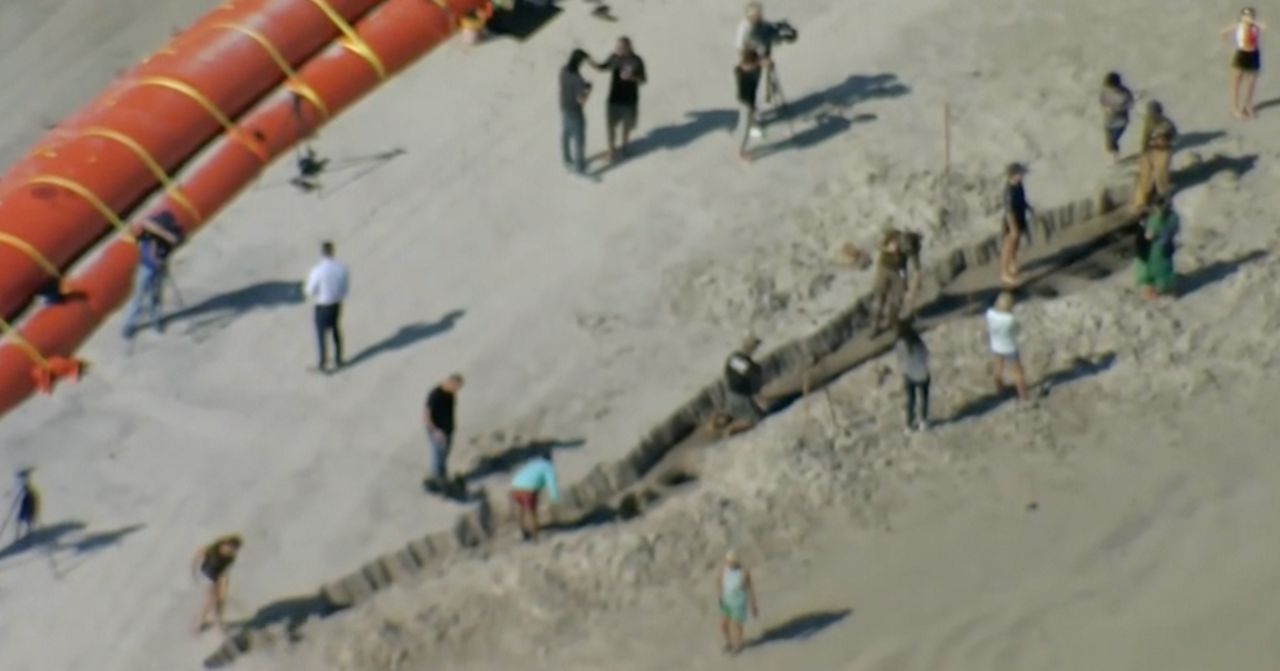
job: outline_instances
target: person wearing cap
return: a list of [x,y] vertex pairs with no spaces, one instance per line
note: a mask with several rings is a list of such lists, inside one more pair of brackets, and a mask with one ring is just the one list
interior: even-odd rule
[[750,572],[742,563],[734,550],[729,550],[717,573],[718,604],[721,615],[721,632],[724,642],[724,651],[729,654],[736,654],[744,648],[744,630],[748,615],[755,618],[759,617],[758,605]]
[[1024,177],[1027,171],[1025,166],[1015,162],[1006,166],[1006,185],[1003,201],[1003,237],[1001,249],[1001,270],[1002,282],[1007,285],[1018,282],[1018,273],[1017,256],[1023,237],[1029,236],[1029,223],[1034,211],[1027,199],[1024,184]]
[[211,613],[214,618],[214,623],[220,631],[224,627],[223,617],[229,586],[229,571],[243,545],[242,537],[233,534],[221,537],[196,552],[192,564],[192,574],[207,586],[206,596],[199,612],[195,629],[197,633],[204,631],[209,625],[208,618]]
[[168,272],[167,262],[170,254],[182,242],[182,233],[173,215],[167,211],[163,211],[135,223],[132,231],[137,241],[139,260],[135,280],[134,296],[127,313],[122,333],[126,339],[132,338],[138,328],[138,320],[145,307],[148,313],[148,318],[157,333],[163,333],[164,324],[161,313],[163,297],[163,288]]
[[1144,212],[1151,202],[1153,189],[1162,199],[1168,199],[1172,192],[1170,171],[1171,157],[1178,134],[1177,126],[1166,116],[1161,103],[1153,100],[1148,103],[1142,138],[1142,151],[1139,161],[1139,171],[1133,199],[1133,212],[1138,213]]
[[724,366],[724,373],[726,393],[723,415],[727,422],[723,430],[726,435],[733,435],[753,428],[765,415],[765,404],[760,392],[763,385],[763,370],[752,357],[761,341],[752,334],[745,339],[740,348],[729,355]]
[[919,293],[922,238],[918,233],[887,227],[883,232],[877,264],[874,288],[875,333],[879,333],[896,323],[901,317],[904,305],[911,310]]
[[541,492],[545,490],[551,503],[558,502],[560,498],[556,471],[552,462],[552,450],[544,447],[536,456],[521,467],[512,479],[510,495],[516,509],[523,538],[527,541],[537,542],[540,526],[537,509]]

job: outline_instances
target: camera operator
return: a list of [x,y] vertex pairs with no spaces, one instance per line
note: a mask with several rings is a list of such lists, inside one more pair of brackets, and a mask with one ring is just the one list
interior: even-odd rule
[[160,314],[162,301],[163,287],[168,272],[167,263],[169,255],[182,242],[182,231],[173,215],[167,211],[161,211],[147,219],[137,222],[134,227],[139,253],[139,263],[135,281],[134,297],[127,315],[124,328],[124,338],[132,338],[138,326],[137,322],[145,303],[148,310],[150,323],[158,333],[163,333],[163,321]]
[[794,42],[798,37],[798,33],[788,21],[769,22],[764,20],[762,5],[756,1],[747,4],[745,16],[738,29],[736,44],[739,53],[749,50],[756,52],[763,70],[765,85],[765,104],[771,104],[780,93],[780,85],[771,55],[774,44]]

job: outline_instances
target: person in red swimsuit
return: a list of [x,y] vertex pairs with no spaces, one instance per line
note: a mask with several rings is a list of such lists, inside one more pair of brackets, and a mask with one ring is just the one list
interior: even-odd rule
[[[1232,61],[1231,104],[1233,113],[1238,119],[1254,118],[1256,111],[1253,102],[1257,79],[1261,65],[1259,41],[1261,33],[1267,27],[1256,20],[1256,13],[1253,7],[1247,7],[1242,10],[1238,21],[1222,30],[1219,34],[1225,39],[1233,39],[1236,48]],[[1243,98],[1241,94],[1242,87],[1244,91]]]

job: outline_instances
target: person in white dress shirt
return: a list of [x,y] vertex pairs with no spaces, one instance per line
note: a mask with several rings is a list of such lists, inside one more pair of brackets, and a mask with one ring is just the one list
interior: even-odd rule
[[326,336],[331,336],[333,342],[335,369],[343,366],[342,339],[340,324],[341,307],[349,289],[349,277],[347,268],[334,258],[334,244],[326,240],[321,247],[322,259],[310,271],[306,285],[306,293],[314,302],[314,320],[318,344],[318,369],[323,372],[328,371],[328,360]]

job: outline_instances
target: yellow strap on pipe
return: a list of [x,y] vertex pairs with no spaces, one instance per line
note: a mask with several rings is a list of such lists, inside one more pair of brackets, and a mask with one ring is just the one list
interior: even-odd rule
[[285,75],[289,82],[288,89],[309,101],[320,113],[326,120],[331,116],[327,105],[310,85],[300,79],[299,75],[273,44],[257,30],[239,24],[224,22],[213,25],[216,27],[240,33],[250,38],[262,47]]
[[381,80],[385,80],[387,76],[385,67],[380,58],[365,41],[361,38],[353,27],[325,0],[311,0],[343,34],[345,38],[338,40],[341,45],[366,60]]
[[4,244],[14,248],[28,256],[31,260],[53,278],[62,279],[62,272],[38,250],[26,241],[8,233],[0,232],[0,244]]
[[174,78],[161,76],[148,76],[137,81],[141,85],[153,85],[172,90],[187,96],[203,108],[217,121],[223,126],[229,136],[241,144],[258,158],[264,164],[268,162],[269,158],[260,143],[251,139],[203,94],[193,86]]
[[113,225],[127,242],[136,242],[126,223],[94,193],[82,184],[65,177],[45,174],[36,176],[27,180],[27,184],[39,184],[55,186],[63,188],[74,193],[90,204],[104,218]]
[[123,145],[136,155],[148,168],[173,200],[186,211],[193,221],[198,223],[203,221],[202,215],[181,190],[171,177],[149,152],[136,141],[125,134],[110,128],[100,127],[93,127],[84,131],[81,135],[110,139]]
[[0,317],[0,336],[8,336],[12,337],[14,342],[36,365],[42,369],[49,369],[49,362],[37,348],[29,341],[14,327],[8,322]]

